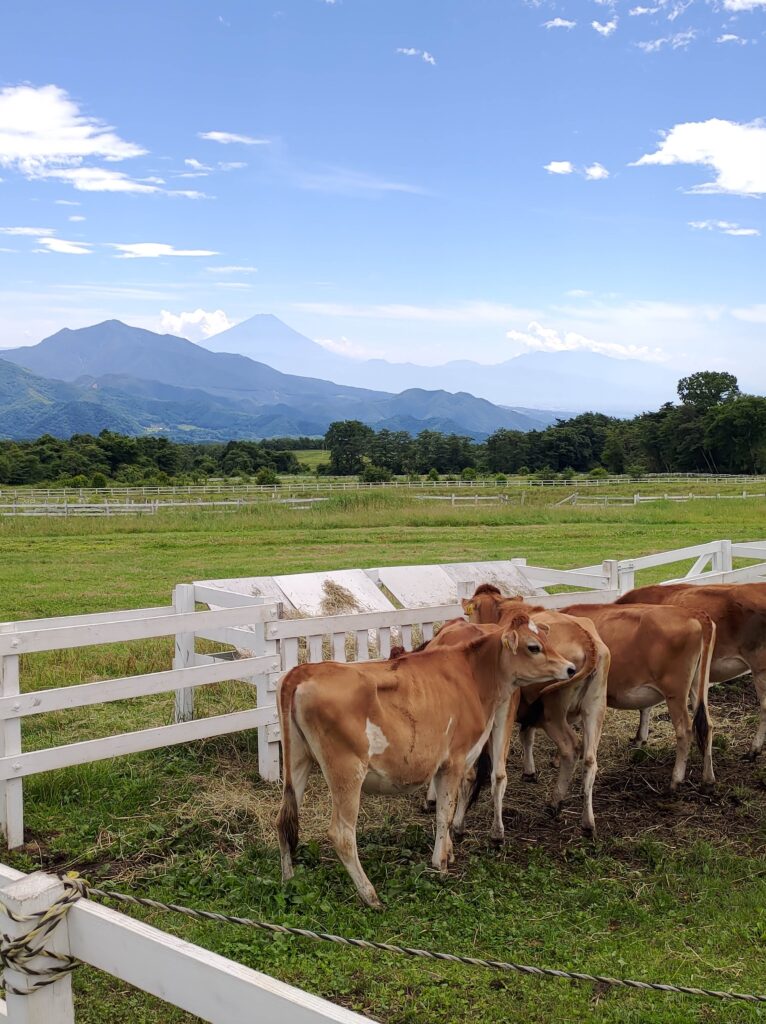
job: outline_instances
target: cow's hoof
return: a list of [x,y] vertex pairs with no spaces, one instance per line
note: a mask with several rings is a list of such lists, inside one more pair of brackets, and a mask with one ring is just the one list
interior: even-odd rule
[[505,837],[504,830],[498,830],[493,828],[490,833],[490,838],[493,843],[498,845],[504,842]]
[[581,827],[583,836],[588,839],[594,839],[596,834],[595,826],[584,824]]
[[563,805],[561,802],[556,804],[550,803],[546,805],[546,811],[554,820],[558,820],[561,816]]
[[533,772],[531,773],[522,773],[522,781],[526,783],[536,784],[538,781],[537,772]]
[[631,739],[628,744],[630,748],[637,749],[641,749],[647,745],[647,740],[642,739],[637,736]]
[[699,788],[700,793],[703,795],[709,796],[714,794],[716,790],[715,782],[703,781]]

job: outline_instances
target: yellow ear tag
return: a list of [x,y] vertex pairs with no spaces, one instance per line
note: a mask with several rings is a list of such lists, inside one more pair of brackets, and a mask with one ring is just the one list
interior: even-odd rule
[[469,615],[473,614],[474,610],[474,606],[473,602],[469,602],[465,607],[465,615]]

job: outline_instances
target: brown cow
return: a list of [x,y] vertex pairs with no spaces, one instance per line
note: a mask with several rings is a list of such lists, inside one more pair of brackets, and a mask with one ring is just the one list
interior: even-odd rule
[[[751,672],[760,707],[760,719],[747,758],[753,760],[761,753],[766,739],[766,584],[760,583],[705,585],[673,584],[642,587],[623,595],[616,603],[621,605],[637,603],[660,605],[670,605],[708,614],[716,626],[716,637],[710,673],[711,682],[726,682]],[[649,711],[642,712],[637,739],[645,740],[648,733]]]
[[[612,654],[607,689],[607,706],[619,709],[644,709],[666,701],[676,737],[676,759],[669,788],[673,791],[684,781],[693,727],[696,740],[703,757],[703,789],[711,790],[715,782],[712,760],[712,728],[707,703],[711,659],[715,642],[716,626],[708,615],[676,607],[660,608],[654,605],[580,604],[561,609],[567,614],[591,620]],[[694,694],[694,717],[692,722],[688,708],[690,694]]]
[[[606,710],[607,681],[611,655],[591,622],[558,612],[535,609],[534,622],[548,627],[550,642],[578,667],[577,677],[567,686],[540,697],[540,687],[528,687],[521,693],[517,715],[524,758],[524,778],[530,782],[536,779],[533,751],[534,730],[537,725],[544,729],[559,750],[559,774],[551,805],[554,815],[559,813],[570,786],[580,746],[579,741],[570,724],[573,719],[580,717],[583,733],[582,751],[584,760],[582,830],[588,834],[595,833],[592,796],[597,769],[597,752]],[[501,718],[498,714],[492,734],[492,789],[494,800],[494,818],[491,836],[496,839],[503,839],[502,803],[506,785],[506,762],[512,736],[514,717],[507,715],[504,730],[500,736]],[[463,600],[463,607],[472,622],[503,624],[525,607],[519,603],[519,598],[503,598],[498,588],[489,583],[478,587],[472,599]]]
[[569,680],[577,668],[549,646],[527,614],[521,614],[506,628],[474,626],[475,638],[459,647],[426,650],[391,661],[347,664],[326,662],[295,667],[279,682],[277,696],[283,747],[283,797],[277,823],[284,880],[293,876],[292,856],[297,845],[299,809],[312,763],[318,762],[332,796],[332,815],[329,834],[339,856],[367,905],[380,906],[376,892],[361,866],[357,853],[356,826],[362,790],[391,793],[422,786],[435,776],[437,793],[437,826],[432,865],[444,873],[452,856],[450,829],[461,782],[481,752],[491,730],[496,712],[517,687],[551,680]]

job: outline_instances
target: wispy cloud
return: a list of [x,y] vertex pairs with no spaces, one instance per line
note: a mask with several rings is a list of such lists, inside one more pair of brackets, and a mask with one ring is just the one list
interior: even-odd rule
[[609,177],[609,171],[601,164],[596,162],[581,169],[577,167],[570,161],[553,161],[543,167],[549,174],[558,175],[569,175],[575,173],[581,175],[590,181],[604,180]]
[[716,43],[720,44],[729,43],[735,43],[741,45],[747,45],[750,41],[735,34],[725,33],[716,38]]
[[603,180],[609,177],[609,172],[601,163],[596,162],[584,169],[584,174],[586,179],[594,181],[599,180]]
[[766,124],[762,119],[743,124],[720,119],[712,119],[702,122],[680,123],[662,134],[662,140],[656,152],[646,154],[630,166],[687,164],[705,166],[715,171],[714,181],[694,186],[688,191],[699,194],[726,193],[746,195],[758,195],[766,193]]
[[548,21],[544,22],[544,27],[547,29],[559,29],[557,28],[570,29],[576,27],[576,22],[571,20],[566,19],[559,17],[557,17]]
[[117,258],[154,258],[170,256],[175,257],[205,257],[219,255],[216,251],[200,249],[176,249],[171,245],[151,242],[129,244],[109,243],[110,247],[118,250],[120,254]]
[[49,236],[54,233],[53,229],[21,226],[19,227],[0,227],[0,234],[14,236],[21,236],[36,237]]
[[351,340],[344,336],[337,339],[329,338],[318,338],[314,339],[320,346],[333,353],[353,359],[359,359],[364,360],[378,358],[383,358],[385,354],[384,350],[374,349],[370,349]]
[[591,27],[597,32],[604,37],[609,37],[616,31],[618,24],[618,19],[615,15],[608,23],[602,23],[595,20],[591,22]]
[[436,65],[436,61],[432,54],[425,50],[422,50],[410,47],[399,47],[394,51],[398,54],[408,56],[418,57],[428,64],[434,66]]
[[304,190],[351,195],[359,194],[380,195],[387,193],[406,193],[420,195],[428,195],[427,190],[419,186],[341,167],[331,167],[322,170],[312,171],[293,169],[290,173],[291,179],[296,186]]
[[221,144],[265,145],[270,144],[270,139],[258,138],[246,135],[220,131],[209,131],[197,133],[199,138]]
[[72,215],[67,218],[71,222],[84,222],[86,219],[86,217],[82,215]]
[[641,16],[654,14],[658,12],[660,8],[656,6],[652,7],[637,6],[629,10],[629,16]]
[[759,229],[742,227],[736,223],[720,220],[704,220],[702,221],[693,221],[689,222],[689,226],[695,229],[702,230],[714,231],[733,236],[760,236]]
[[723,5],[725,9],[734,12],[754,11],[766,7],[766,0],[723,0]]
[[438,306],[434,307],[403,304],[358,305],[339,303],[303,302],[294,303],[293,308],[321,315],[353,318],[451,323],[484,323],[505,324],[514,320],[526,320],[539,315],[538,311],[490,302],[475,301],[453,306]]
[[649,54],[657,52],[667,45],[673,50],[686,49],[697,36],[698,32],[694,29],[689,29],[671,35],[657,38],[653,40],[639,42],[635,45],[645,53]]
[[40,237],[37,242],[46,248],[38,251],[46,251],[59,254],[80,255],[92,254],[92,249],[86,244],[68,241],[54,237]]
[[662,349],[645,346],[627,345],[615,342],[602,342],[572,331],[562,332],[553,328],[545,327],[536,320],[529,324],[526,332],[512,330],[505,333],[508,339],[521,345],[528,350],[551,352],[576,351],[589,351],[620,359],[636,359],[649,362],[660,362],[666,360],[667,356]]

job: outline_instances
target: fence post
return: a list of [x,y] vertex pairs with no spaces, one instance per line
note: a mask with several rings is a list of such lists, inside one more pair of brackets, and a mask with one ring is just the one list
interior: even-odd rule
[[[173,669],[181,669],[194,666],[195,640],[194,633],[175,634],[175,649],[173,661]],[[174,723],[186,722],[192,720],[194,716],[194,688],[183,688],[175,691]],[[194,587],[192,584],[178,584],[173,591],[173,606],[176,613],[186,613],[195,611]]]
[[732,544],[731,540],[721,540],[712,555],[711,566],[711,571],[716,572],[731,572],[733,567],[732,554]]
[[[65,974],[52,983],[31,991],[30,984],[35,978],[8,967],[5,971],[7,1021],[11,1024],[75,1024],[71,975]],[[59,879],[41,872],[35,872],[9,885],[0,892],[0,902],[4,911],[9,910],[17,916],[27,916],[47,909],[64,894],[64,885]],[[69,954],[67,919],[65,915],[45,939],[45,948],[59,954]],[[23,935],[32,926],[27,922],[15,922],[3,911],[2,917],[2,931],[12,939]],[[40,955],[29,962],[30,968],[42,970],[56,962]],[[27,994],[17,994],[10,989],[16,989]]]
[[635,588],[635,567],[634,562],[630,561],[618,562],[618,589],[620,594],[624,594]]
[[[263,707],[274,701],[277,682],[281,674],[280,669],[278,645],[277,640],[267,639],[266,632],[266,622],[256,622],[254,626],[254,637],[253,652],[256,657],[272,656],[274,660],[273,671],[264,672],[250,680],[256,685],[257,707]],[[279,725],[275,724],[258,726],[258,771],[262,779],[273,782],[280,781],[280,758]],[[279,604],[273,603],[270,608],[269,622],[279,618]],[[260,604],[266,603],[261,599]]]
[[602,563],[602,573],[605,579],[605,585],[604,589],[613,590],[619,589],[619,562],[616,560],[604,560]]
[[[23,779],[8,779],[0,784],[0,822],[9,850],[23,845],[24,839],[23,806]],[[19,695],[19,655],[7,655],[0,658],[0,695],[4,697],[13,697]],[[21,718],[9,718],[0,724],[0,756],[10,758],[21,753]]]

